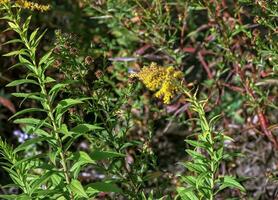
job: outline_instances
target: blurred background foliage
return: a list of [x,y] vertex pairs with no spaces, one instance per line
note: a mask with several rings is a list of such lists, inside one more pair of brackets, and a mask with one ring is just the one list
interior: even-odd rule
[[[51,10],[45,13],[32,12],[31,30],[39,26],[41,30],[48,29],[40,48],[41,53],[54,47],[55,59],[53,67],[49,72],[56,80],[74,82],[60,98],[92,95],[96,98],[93,105],[74,110],[69,114],[68,119],[71,123],[90,122],[104,123],[108,127],[127,127],[118,131],[125,135],[125,142],[138,140],[140,144],[127,149],[134,170],[148,176],[142,183],[142,188],[157,189],[156,185],[162,185],[159,190],[162,195],[174,192],[174,185],[179,184],[174,174],[184,173],[179,161],[188,159],[184,151],[186,147],[184,139],[192,133],[197,125],[190,119],[194,118],[183,98],[178,96],[168,105],[164,105],[161,100],[157,99],[139,83],[132,82],[128,78],[131,73],[136,72],[143,66],[154,62],[167,66],[171,65],[184,72],[185,81],[188,87],[197,87],[199,99],[208,99],[206,110],[208,116],[222,115],[217,126],[236,141],[225,145],[229,151],[242,153],[244,157],[239,157],[222,164],[220,173],[231,173],[240,177],[248,177],[242,182],[247,190],[246,196],[239,198],[275,199],[277,194],[277,185],[275,181],[277,170],[277,142],[278,58],[278,2],[261,0],[211,0],[207,1],[195,0],[154,1],[142,0],[63,0],[45,1],[39,2],[51,4]],[[22,127],[15,127],[8,119],[20,106],[20,101],[10,95],[15,89],[5,88],[6,84],[21,77],[24,71],[19,68],[8,70],[15,60],[0,57],[0,133],[16,145],[19,141],[18,136],[12,133]],[[100,135],[95,144],[102,149],[110,142],[113,147],[124,142],[115,140],[103,141],[104,137]],[[5,32],[0,35],[1,44],[14,37],[14,32]],[[15,46],[11,45],[0,46],[1,55],[11,51]],[[240,195],[235,191],[225,191],[219,199]],[[1,184],[7,184],[10,179],[1,171]],[[144,165],[135,162],[146,155]],[[33,102],[24,103],[24,107],[34,107]],[[15,90],[31,90],[23,85]],[[6,26],[0,19],[0,29],[4,30]],[[82,140],[74,147],[80,148]],[[145,151],[149,152],[146,154],[139,153]],[[25,11],[27,16],[31,11]],[[89,179],[94,179],[93,174]]]

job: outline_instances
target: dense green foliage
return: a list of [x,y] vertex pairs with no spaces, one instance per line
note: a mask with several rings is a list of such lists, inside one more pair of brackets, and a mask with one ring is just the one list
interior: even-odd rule
[[[277,29],[278,1],[218,0],[205,1],[197,0],[181,1],[116,0],[50,1],[48,6],[23,0],[0,0],[1,55],[0,78],[0,109],[5,115],[0,115],[0,164],[7,178],[1,181],[0,197],[4,199],[139,199],[145,200],[160,199],[202,200],[209,199],[276,199],[275,188],[270,193],[258,194],[249,188],[248,181],[254,178],[234,170],[232,166],[246,156],[237,150],[252,141],[237,138],[247,132],[256,137],[262,136],[273,152],[278,150],[277,127],[277,111],[278,33]],[[273,182],[277,169],[273,167],[264,171],[262,175],[269,182]],[[164,143],[163,138],[171,138],[174,144]],[[11,137],[11,132],[17,130],[16,134]]]

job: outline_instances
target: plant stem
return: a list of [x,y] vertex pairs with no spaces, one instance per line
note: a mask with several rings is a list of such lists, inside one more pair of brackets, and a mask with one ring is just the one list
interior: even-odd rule
[[[53,109],[51,106],[50,98],[49,95],[46,90],[45,84],[42,77],[42,74],[38,72],[39,73],[35,73],[35,74],[40,86],[42,94],[46,97],[46,102],[41,102],[42,105],[45,110],[47,110],[49,118],[53,127],[53,130],[54,136],[57,142],[60,149],[60,153],[59,154],[61,159],[61,163],[63,170],[63,171],[67,185],[71,184],[71,179],[69,175],[69,173],[66,162],[65,153],[64,151],[63,153],[63,147],[61,139],[59,135],[58,130],[59,129],[55,121],[55,119],[53,115]],[[29,57],[31,60],[35,69],[39,69],[41,67],[36,64],[35,55],[36,49],[31,47],[32,46],[28,39],[26,31],[24,31],[17,17],[9,10],[10,12],[10,16],[12,16],[12,22],[18,27],[17,31],[21,38],[24,43],[25,47],[31,52]],[[70,191],[69,190],[70,195],[70,199],[73,200],[74,196],[72,192]]]
[[61,163],[63,168],[65,179],[67,184],[70,184],[70,178],[67,167],[66,162],[65,155],[63,151],[62,150],[62,142],[60,137],[59,137],[57,125],[55,121],[55,119],[53,115],[53,108],[52,108],[50,103],[49,96],[46,91],[45,86],[46,85],[42,84],[40,78],[39,81],[41,86],[41,90],[43,94],[47,97],[45,106],[43,104],[44,108],[48,111],[48,116],[50,120],[53,127],[53,130],[55,138],[56,139],[61,150],[60,155],[61,159]]
[[203,102],[198,101],[195,95],[191,95],[191,93],[181,86],[181,88],[183,92],[188,98],[188,101],[193,105],[191,105],[194,111],[198,113],[198,118],[199,118],[202,131],[202,136],[201,134],[198,138],[198,141],[200,136],[204,138],[209,144],[209,157],[210,155],[209,162],[210,173],[208,178],[210,186],[209,184],[210,189],[209,194],[209,200],[213,200],[214,198],[215,177],[214,172],[215,174],[215,168],[214,159],[215,161],[214,154],[214,144],[212,131],[205,115],[204,106],[202,103]]

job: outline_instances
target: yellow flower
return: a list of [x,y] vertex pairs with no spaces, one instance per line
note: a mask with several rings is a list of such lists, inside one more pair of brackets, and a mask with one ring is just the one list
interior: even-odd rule
[[16,4],[20,6],[20,7],[25,9],[29,9],[33,11],[33,10],[37,10],[41,12],[42,12],[46,11],[50,9],[50,5],[43,5],[36,3],[25,0],[16,0]]
[[8,3],[10,0],[0,0],[0,4]]
[[179,80],[183,77],[183,73],[180,71],[175,71],[174,66],[164,67],[159,66],[155,63],[150,63],[152,64],[148,67],[144,66],[142,70],[139,73],[131,75],[131,77],[135,77],[139,78],[149,90],[153,91],[157,91],[154,95],[159,98],[163,96],[163,102],[167,104],[169,104],[175,93],[179,91],[179,86],[178,88],[177,81]]

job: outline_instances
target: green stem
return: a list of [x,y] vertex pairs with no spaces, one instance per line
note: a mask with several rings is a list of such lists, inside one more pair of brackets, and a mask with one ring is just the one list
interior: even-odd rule
[[[205,115],[204,107],[200,101],[198,101],[195,95],[191,95],[191,93],[181,86],[181,88],[184,93],[188,98],[188,101],[192,104],[191,106],[193,107],[194,111],[198,113],[198,115],[200,122],[202,130],[202,136],[209,144],[209,156],[210,154],[209,163],[209,170],[211,174],[210,175],[208,178],[209,178],[209,184],[210,189],[209,194],[209,200],[213,200],[214,198],[215,177],[215,173],[214,154],[214,144],[212,131]],[[198,139],[199,141],[199,136]]]
[[[55,138],[58,143],[59,151],[60,151],[59,154],[61,159],[61,163],[63,170],[64,175],[67,185],[70,185],[71,181],[70,174],[69,176],[69,171],[67,165],[65,156],[65,152],[63,152],[63,146],[62,141],[59,135],[58,131],[59,127],[56,123],[53,113],[54,112],[51,104],[49,95],[47,92],[44,84],[40,77],[38,77],[38,79],[41,89],[42,94],[45,96],[46,96],[46,100],[45,104],[42,104],[42,105],[46,111],[47,110],[49,118],[53,127],[53,131],[54,135]],[[74,196],[72,192],[73,191],[69,191],[71,200],[74,200]]]
[[[67,185],[69,185],[71,181],[71,179],[69,175],[69,171],[67,167],[66,161],[65,154],[63,151],[63,147],[61,139],[58,132],[58,127],[55,121],[55,119],[53,113],[53,109],[51,106],[49,94],[47,93],[45,85],[41,73],[35,73],[41,89],[42,94],[46,97],[46,102],[42,104],[43,108],[48,111],[48,116],[50,120],[53,127],[53,130],[54,136],[57,142],[60,149],[60,153],[59,154],[61,159],[61,163],[63,170],[63,171]],[[28,40],[27,34],[24,31],[20,25],[20,22],[17,17],[13,14],[11,10],[9,10],[10,16],[12,17],[12,21],[17,27],[18,29],[17,33],[18,32],[27,49],[31,52],[30,57],[29,57],[33,63],[33,65],[35,69],[39,69],[40,67],[36,64],[35,57],[35,49],[32,49],[32,45],[31,44]],[[73,200],[74,198],[74,194],[70,191],[69,190],[70,195],[70,199]]]

